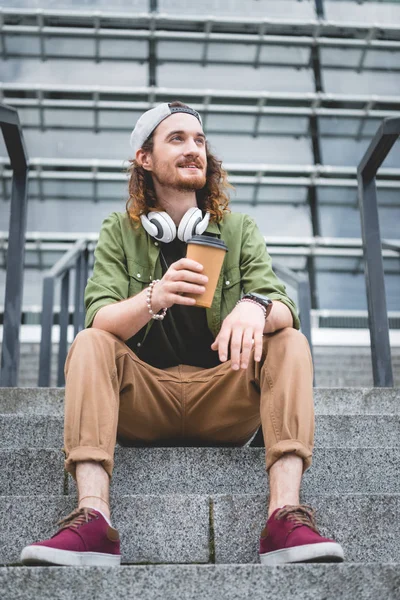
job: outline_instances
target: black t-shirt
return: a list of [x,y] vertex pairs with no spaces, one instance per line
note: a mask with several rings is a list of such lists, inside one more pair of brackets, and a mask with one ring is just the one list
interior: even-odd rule
[[[217,352],[209,348],[215,339],[208,327],[205,308],[194,306],[187,306],[176,304],[169,308],[163,320],[155,320],[145,340],[140,347],[133,349],[139,358],[157,368],[166,368],[182,364],[210,368],[221,364]],[[162,255],[160,254],[163,275],[171,264],[186,256],[186,250],[187,244],[176,238],[171,243],[160,243]],[[163,256],[167,264],[163,261]]]

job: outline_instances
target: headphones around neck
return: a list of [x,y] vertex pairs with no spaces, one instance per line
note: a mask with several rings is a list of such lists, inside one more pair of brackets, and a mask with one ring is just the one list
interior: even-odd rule
[[204,217],[202,211],[197,207],[192,207],[184,214],[177,229],[174,222],[167,212],[163,212],[151,211],[147,216],[143,215],[140,216],[141,221],[144,228],[150,235],[161,242],[168,243],[174,240],[176,236],[182,241],[187,243],[190,238],[197,234],[200,235],[206,230],[210,219],[210,215],[207,211]]

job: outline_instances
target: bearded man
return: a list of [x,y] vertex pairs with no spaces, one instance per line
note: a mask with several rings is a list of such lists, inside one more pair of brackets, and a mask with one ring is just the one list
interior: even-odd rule
[[[65,468],[77,481],[78,507],[61,522],[61,528],[52,538],[25,547],[20,558],[24,564],[93,565],[120,565],[119,533],[111,524],[109,493],[116,442],[133,446],[150,445],[244,446],[261,426],[265,443],[266,470],[269,477],[269,505],[266,525],[260,535],[259,560],[266,565],[305,561],[332,562],[344,560],[342,546],[318,533],[312,508],[299,503],[301,476],[311,465],[314,440],[313,367],[307,339],[299,331],[297,309],[273,271],[265,242],[253,218],[229,210],[227,175],[209,147],[198,112],[178,101],[157,106],[141,115],[130,137],[135,157],[130,161],[129,196],[125,212],[113,212],[103,223],[95,253],[94,270],[85,290],[86,328],[77,335],[69,351],[65,367]],[[194,296],[204,293],[207,280],[200,263],[186,257],[187,242],[195,235],[213,236],[223,241],[228,248],[210,309],[196,306]]]

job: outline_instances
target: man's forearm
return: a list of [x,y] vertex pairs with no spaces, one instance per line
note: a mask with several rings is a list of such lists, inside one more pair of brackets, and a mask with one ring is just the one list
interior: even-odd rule
[[290,310],[284,303],[274,300],[273,303],[272,308],[265,324],[264,333],[272,333],[280,329],[288,327],[293,327],[293,319],[292,314]]
[[[128,340],[150,321],[151,317],[147,305],[146,295],[147,291],[143,291],[125,300],[102,307],[96,314],[92,326],[109,332],[115,335],[124,341]],[[159,311],[160,307],[155,306],[153,301],[151,306],[155,312]]]

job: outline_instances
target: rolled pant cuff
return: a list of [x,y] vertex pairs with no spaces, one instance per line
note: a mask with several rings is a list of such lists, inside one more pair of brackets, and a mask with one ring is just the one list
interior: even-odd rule
[[64,463],[65,470],[72,475],[72,476],[76,481],[76,463],[78,462],[89,461],[100,462],[111,479],[114,463],[113,458],[106,452],[100,448],[87,446],[82,446],[75,448],[67,454],[67,457]]
[[293,453],[303,459],[303,473],[312,465],[312,451],[299,440],[281,440],[266,451],[266,470],[268,471],[275,462],[281,458],[284,454]]

